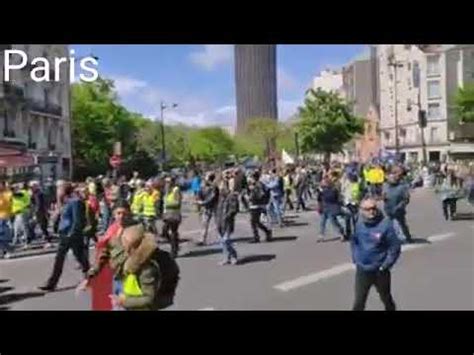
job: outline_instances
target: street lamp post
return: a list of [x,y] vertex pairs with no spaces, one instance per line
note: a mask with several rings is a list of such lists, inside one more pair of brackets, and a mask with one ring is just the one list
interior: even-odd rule
[[161,122],[160,126],[161,130],[161,139],[162,143],[161,156],[161,170],[164,171],[166,155],[165,133],[164,124],[164,111],[168,108],[175,108],[179,105],[177,103],[173,103],[170,107],[166,105],[163,101],[161,101],[160,106],[160,116]]
[[395,118],[395,152],[398,159],[399,155],[400,148],[399,144],[399,135],[398,112],[398,101],[397,92],[398,88],[397,83],[397,69],[403,67],[403,63],[401,62],[397,62],[393,53],[389,58],[388,65],[390,67],[394,68],[394,96],[395,106],[394,110]]

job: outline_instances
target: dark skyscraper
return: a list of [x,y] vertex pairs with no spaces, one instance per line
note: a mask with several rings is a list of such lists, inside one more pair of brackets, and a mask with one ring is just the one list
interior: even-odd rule
[[267,118],[278,119],[277,100],[277,82],[276,59],[276,45],[235,45],[235,72],[237,115],[237,132],[241,134],[245,129],[246,120],[254,118]]

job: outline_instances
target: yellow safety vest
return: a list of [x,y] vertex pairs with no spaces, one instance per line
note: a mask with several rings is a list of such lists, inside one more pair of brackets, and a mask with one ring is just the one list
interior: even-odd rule
[[123,291],[125,295],[125,296],[134,297],[138,297],[143,295],[143,293],[139,284],[137,276],[134,274],[129,274],[124,278],[123,283]]
[[29,193],[25,190],[20,190],[21,196],[17,196],[13,195],[12,198],[12,213],[15,215],[19,214],[24,212],[29,208],[31,200]]
[[143,215],[146,217],[156,217],[156,209],[155,205],[156,201],[156,195],[152,193],[152,194],[145,192],[143,195],[142,199],[143,203]]
[[142,212],[143,206],[143,196],[144,198],[146,192],[142,190],[141,191],[137,191],[133,197],[133,199],[131,207],[131,211],[133,215],[138,216]]
[[165,197],[164,201],[164,205],[165,211],[170,210],[180,210],[181,206],[181,201],[176,199],[175,198],[175,194],[179,191],[179,187],[175,186],[172,190],[172,191],[168,193]]
[[284,189],[287,190],[291,189],[290,178],[289,176],[285,176],[284,179]]

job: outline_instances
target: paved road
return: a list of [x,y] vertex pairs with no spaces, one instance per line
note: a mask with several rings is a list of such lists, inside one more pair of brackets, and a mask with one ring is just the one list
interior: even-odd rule
[[[335,241],[316,244],[318,218],[315,212],[308,212],[291,216],[292,226],[276,230],[274,243],[248,244],[251,235],[246,214],[239,215],[236,236],[236,247],[243,264],[238,266],[216,266],[221,257],[220,250],[217,246],[198,248],[188,243],[184,248],[183,255],[178,261],[183,272],[174,306],[168,310],[349,310],[353,300],[354,271],[351,264],[348,244]],[[418,244],[405,246],[402,256],[393,273],[393,295],[400,310],[474,310],[474,224],[472,220],[444,222],[438,201],[428,189],[414,192],[409,211],[409,222],[414,236],[420,239]],[[35,290],[35,286],[43,282],[50,271],[53,255],[0,261],[0,308],[17,310],[88,310],[90,301],[87,293],[75,298],[73,287],[80,281],[80,272],[74,268],[76,264],[73,258],[69,257],[64,272],[59,291],[45,295]],[[187,238],[197,238],[199,226],[195,216],[189,216],[183,226]],[[382,306],[375,291],[371,290],[367,309],[380,310]]]

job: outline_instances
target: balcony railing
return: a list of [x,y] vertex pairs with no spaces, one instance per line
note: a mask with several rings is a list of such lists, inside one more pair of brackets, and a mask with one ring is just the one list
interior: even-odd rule
[[29,100],[28,106],[30,111],[49,114],[57,116],[62,116],[62,108],[60,105],[54,104],[49,104],[51,103],[46,104],[43,102],[38,101],[34,100]]
[[13,84],[7,83],[3,83],[3,88],[4,96],[7,98],[11,98],[24,99],[25,97],[25,93],[24,88],[18,86]]

